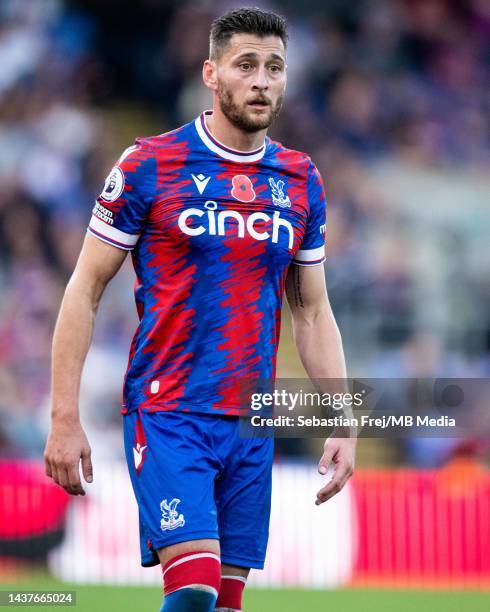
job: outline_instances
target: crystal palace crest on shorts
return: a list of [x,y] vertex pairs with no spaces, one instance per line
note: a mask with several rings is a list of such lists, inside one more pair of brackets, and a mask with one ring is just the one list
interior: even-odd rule
[[172,530],[185,525],[184,515],[176,510],[177,505],[179,504],[181,500],[177,498],[173,498],[168,504],[165,498],[160,504],[160,509],[162,513],[162,516],[160,524],[162,531],[168,530]]

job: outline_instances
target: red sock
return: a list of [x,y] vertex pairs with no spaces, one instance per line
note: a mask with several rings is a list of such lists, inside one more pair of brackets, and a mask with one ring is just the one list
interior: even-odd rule
[[208,551],[190,551],[174,557],[167,562],[163,568],[164,590],[165,596],[173,592],[180,589],[197,585],[218,595],[221,579],[221,575],[220,557],[215,553]]
[[242,609],[242,595],[246,582],[246,578],[242,576],[226,575],[221,576],[221,584],[218,597],[216,604],[216,609],[224,608],[239,611]]

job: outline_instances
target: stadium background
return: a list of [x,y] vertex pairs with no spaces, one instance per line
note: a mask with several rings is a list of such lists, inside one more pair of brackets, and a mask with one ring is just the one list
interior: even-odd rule
[[[136,136],[164,132],[194,117],[211,103],[199,77],[211,19],[237,3],[163,0],[2,0],[0,7],[0,580],[24,589],[76,584],[79,609],[158,609],[159,587],[159,576],[137,568],[136,517],[123,462],[119,401],[129,341],[136,322],[131,292],[134,275],[127,264],[107,290],[97,320],[94,341],[85,370],[81,402],[82,419],[94,452],[95,480],[86,499],[70,499],[44,479],[41,459],[49,422],[49,359],[51,336],[64,286],[75,263],[95,196],[113,162]],[[290,20],[289,77],[285,106],[270,135],[311,155],[325,179],[329,203],[326,274],[332,304],[342,332],[350,374],[367,377],[487,377],[490,369],[489,210],[489,95],[490,5],[484,0],[358,0],[349,1],[255,3],[281,12]],[[312,505],[318,482],[314,469],[322,441],[284,440],[278,443],[273,523],[267,573],[256,577],[245,602],[246,610],[319,610],[335,604],[346,610],[489,610],[490,560],[488,447],[433,437],[407,441],[364,439],[359,442],[358,470],[346,491],[320,511]],[[285,308],[278,372],[281,377],[302,377]]]

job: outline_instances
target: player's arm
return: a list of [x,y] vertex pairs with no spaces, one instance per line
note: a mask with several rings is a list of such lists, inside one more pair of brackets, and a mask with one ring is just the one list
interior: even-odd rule
[[[286,280],[286,294],[292,315],[294,337],[300,358],[310,379],[346,379],[346,369],[341,337],[328,297],[323,266],[319,265],[307,266],[292,264]],[[353,431],[336,430],[331,437],[326,440],[323,453],[318,466],[320,473],[325,474],[331,462],[335,463],[335,471],[332,480],[317,493],[316,505],[326,501],[342,489],[354,470],[356,438]]]
[[44,453],[46,474],[72,495],[85,495],[80,478],[79,465],[81,459],[84,478],[88,482],[92,482],[92,468],[89,443],[80,422],[78,402],[82,370],[92,337],[96,312],[105,287],[122,265],[127,252],[104,242],[87,233],[75,270],[67,285],[55,328],[52,349],[52,397],[51,426]]

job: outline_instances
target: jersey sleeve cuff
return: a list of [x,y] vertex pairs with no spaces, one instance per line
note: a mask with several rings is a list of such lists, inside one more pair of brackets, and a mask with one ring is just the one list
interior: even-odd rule
[[301,249],[297,251],[292,261],[296,265],[308,266],[319,265],[324,263],[326,259],[325,254],[325,248],[323,244],[322,246],[317,248],[311,249]]
[[106,223],[94,215],[92,215],[87,231],[101,240],[118,248],[125,250],[132,250],[138,241],[139,234],[129,234],[118,229]]

